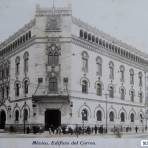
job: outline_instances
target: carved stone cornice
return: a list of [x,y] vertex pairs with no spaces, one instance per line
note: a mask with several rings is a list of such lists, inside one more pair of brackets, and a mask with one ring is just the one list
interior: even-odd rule
[[0,64],[1,62],[2,61],[6,60],[10,58],[19,52],[23,51],[24,49],[28,48],[34,44],[35,44],[35,42],[36,36],[33,36],[32,38],[23,44],[19,46],[19,47],[14,50],[13,50],[3,57],[0,58]]
[[128,65],[130,65],[136,68],[140,69],[144,71],[148,71],[148,67],[142,64],[135,62],[123,57],[108,50],[97,44],[96,45],[81,39],[76,36],[72,35],[72,43],[78,46],[85,48],[89,50],[100,54],[104,56],[106,56],[115,60],[119,61]]

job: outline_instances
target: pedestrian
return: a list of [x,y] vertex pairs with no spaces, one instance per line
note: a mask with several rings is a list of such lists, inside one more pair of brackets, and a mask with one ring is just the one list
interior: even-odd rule
[[49,135],[53,134],[52,133],[50,126],[49,129]]
[[95,134],[97,134],[97,130],[98,130],[97,126],[95,124],[94,131],[95,129]]
[[28,126],[27,128],[27,134],[31,133],[30,132],[30,128]]
[[138,129],[137,125],[135,128],[136,134],[138,130]]

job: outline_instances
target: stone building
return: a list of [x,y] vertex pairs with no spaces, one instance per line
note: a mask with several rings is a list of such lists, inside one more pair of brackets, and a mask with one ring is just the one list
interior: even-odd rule
[[102,125],[108,128],[116,126],[128,127],[133,127],[137,126],[141,128],[145,127],[146,122],[144,118],[146,97],[148,62],[148,55],[108,35],[72,16],[72,12],[71,7],[61,8],[41,8],[37,5],[35,17],[26,25],[0,44],[0,128],[5,128],[13,125],[20,128],[24,125],[39,125],[48,129],[52,124],[56,127],[64,124],[69,125],[74,125],[78,124],[86,126]]

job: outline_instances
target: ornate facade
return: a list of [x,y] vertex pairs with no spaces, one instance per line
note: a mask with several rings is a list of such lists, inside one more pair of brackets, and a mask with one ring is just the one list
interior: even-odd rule
[[147,90],[148,55],[94,28],[72,16],[72,12],[70,7],[66,8],[43,8],[37,7],[35,17],[30,23],[26,25],[16,33],[0,44],[0,128],[5,128],[11,125],[22,128],[25,123],[30,126],[35,125],[39,125],[48,129],[52,124],[56,127],[64,124],[76,126],[76,124],[94,126],[94,125],[107,127],[109,129],[115,126],[130,127],[134,128],[136,126],[142,129],[146,126],[145,113]]

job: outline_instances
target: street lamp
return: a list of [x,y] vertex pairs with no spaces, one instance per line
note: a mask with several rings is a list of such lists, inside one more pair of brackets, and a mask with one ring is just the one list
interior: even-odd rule
[[83,135],[84,133],[84,121],[87,115],[86,114],[84,109],[82,112],[82,117],[83,129]]
[[25,122],[27,119],[28,113],[26,109],[24,109],[23,119],[24,117],[23,121],[24,119],[24,133],[25,135],[25,131],[26,127],[25,128],[26,124]]

